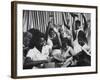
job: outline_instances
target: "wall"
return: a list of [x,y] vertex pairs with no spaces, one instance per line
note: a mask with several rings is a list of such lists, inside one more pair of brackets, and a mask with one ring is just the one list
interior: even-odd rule
[[[11,8],[10,9],[11,5],[11,0],[0,0],[0,80],[14,80],[10,78],[11,68],[11,10],[10,12]],[[100,70],[99,68],[99,73],[97,74],[80,75],[68,76],[52,77],[38,78],[34,78],[34,80],[87,80],[85,79],[90,80],[100,80],[99,75],[100,77]],[[56,3],[72,4],[87,5],[95,5],[99,6],[98,8],[100,11],[100,1],[98,0],[30,0],[33,1],[47,2]],[[99,65],[100,60],[99,58],[98,63],[98,67],[100,67],[100,63]],[[98,35],[99,35],[100,33],[99,31],[100,29],[98,26]],[[99,42],[98,43],[98,49],[100,46],[100,42]],[[98,52],[98,57],[100,57],[99,50]],[[98,40],[98,41],[100,41],[100,37],[98,36]],[[99,22],[100,20],[99,18],[100,16],[98,15]],[[31,80],[33,80],[33,78],[28,79]],[[99,10],[98,14],[100,13],[100,12]],[[99,26],[100,25],[100,24],[97,25]]]

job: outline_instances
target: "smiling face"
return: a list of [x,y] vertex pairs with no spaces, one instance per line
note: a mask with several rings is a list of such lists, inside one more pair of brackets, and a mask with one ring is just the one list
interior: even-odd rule
[[46,41],[44,37],[42,36],[38,37],[38,39],[36,41],[35,47],[40,51],[42,50],[42,47],[46,45]]
[[41,37],[39,42],[40,46],[45,46],[46,44],[46,40],[42,37]]

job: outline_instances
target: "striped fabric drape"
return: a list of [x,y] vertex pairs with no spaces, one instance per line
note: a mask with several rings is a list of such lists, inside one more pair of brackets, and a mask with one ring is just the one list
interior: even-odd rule
[[[69,12],[63,12],[49,11],[37,11],[27,10],[23,10],[23,32],[25,32],[30,29],[33,28],[37,29],[44,33],[45,33],[47,25],[48,25],[49,19],[49,15],[53,15],[54,17],[54,23],[58,25],[59,23],[59,25],[63,25],[63,21],[62,14],[63,13],[66,20],[69,19],[70,20],[69,23],[70,29],[72,29],[72,21],[73,23],[72,19],[73,21],[72,17]],[[85,17],[86,17],[87,21],[90,21],[90,14],[88,13],[84,13]],[[79,15],[79,19],[82,23],[81,24],[83,24],[83,22],[84,22],[80,13],[75,13]],[[90,24],[89,26],[91,26]]]
[[57,24],[62,25],[63,23],[62,17],[62,13],[60,12],[44,11],[33,11],[29,10],[31,11],[27,10],[24,10],[23,13],[23,32],[25,32],[30,29],[33,28],[40,30],[41,32],[45,32],[46,30],[47,24],[48,26],[49,19],[49,15],[53,15],[54,17],[54,23]]

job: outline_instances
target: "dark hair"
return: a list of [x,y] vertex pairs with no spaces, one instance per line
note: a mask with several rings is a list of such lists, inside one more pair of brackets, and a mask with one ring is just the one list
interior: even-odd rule
[[81,24],[80,20],[76,20],[75,23],[77,24]]
[[32,34],[29,32],[23,32],[23,38],[25,38],[26,37],[31,39],[32,38]]
[[78,43],[80,40],[81,44],[79,43],[82,47],[85,43],[88,43],[86,36],[86,35],[83,31],[79,31],[78,36]]
[[45,34],[41,33],[38,37],[39,41],[41,39],[39,38],[44,38],[45,40]]
[[38,42],[37,43],[39,36],[40,38],[40,34],[43,34],[37,29],[32,28],[32,29],[29,30],[29,31],[32,35],[32,39],[31,39],[29,47],[30,47],[30,49],[34,48],[34,46],[36,46]]
[[65,38],[62,40],[62,48],[65,48],[67,43],[68,46],[70,46],[70,42],[69,39]]
[[49,15],[49,17],[54,17],[54,15]]
[[80,20],[76,20],[75,23],[76,31],[78,29],[77,25],[80,26],[81,24]]
[[55,31],[54,30],[53,28],[50,28],[48,33],[50,36],[51,31]]
[[32,34],[29,32],[23,32],[23,43],[25,46],[29,46],[30,44],[30,42],[32,38]]
[[41,46],[40,45],[40,41],[42,37],[43,38],[45,39],[45,35],[42,33],[40,34],[35,35],[37,36],[35,39],[34,45],[37,47]]

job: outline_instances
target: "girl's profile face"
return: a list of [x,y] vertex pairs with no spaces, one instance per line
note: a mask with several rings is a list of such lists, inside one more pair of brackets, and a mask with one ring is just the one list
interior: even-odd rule
[[55,31],[51,30],[50,33],[50,37],[53,38],[57,35],[56,34]]
[[82,39],[78,39],[78,43],[82,46],[85,44],[83,40]]

